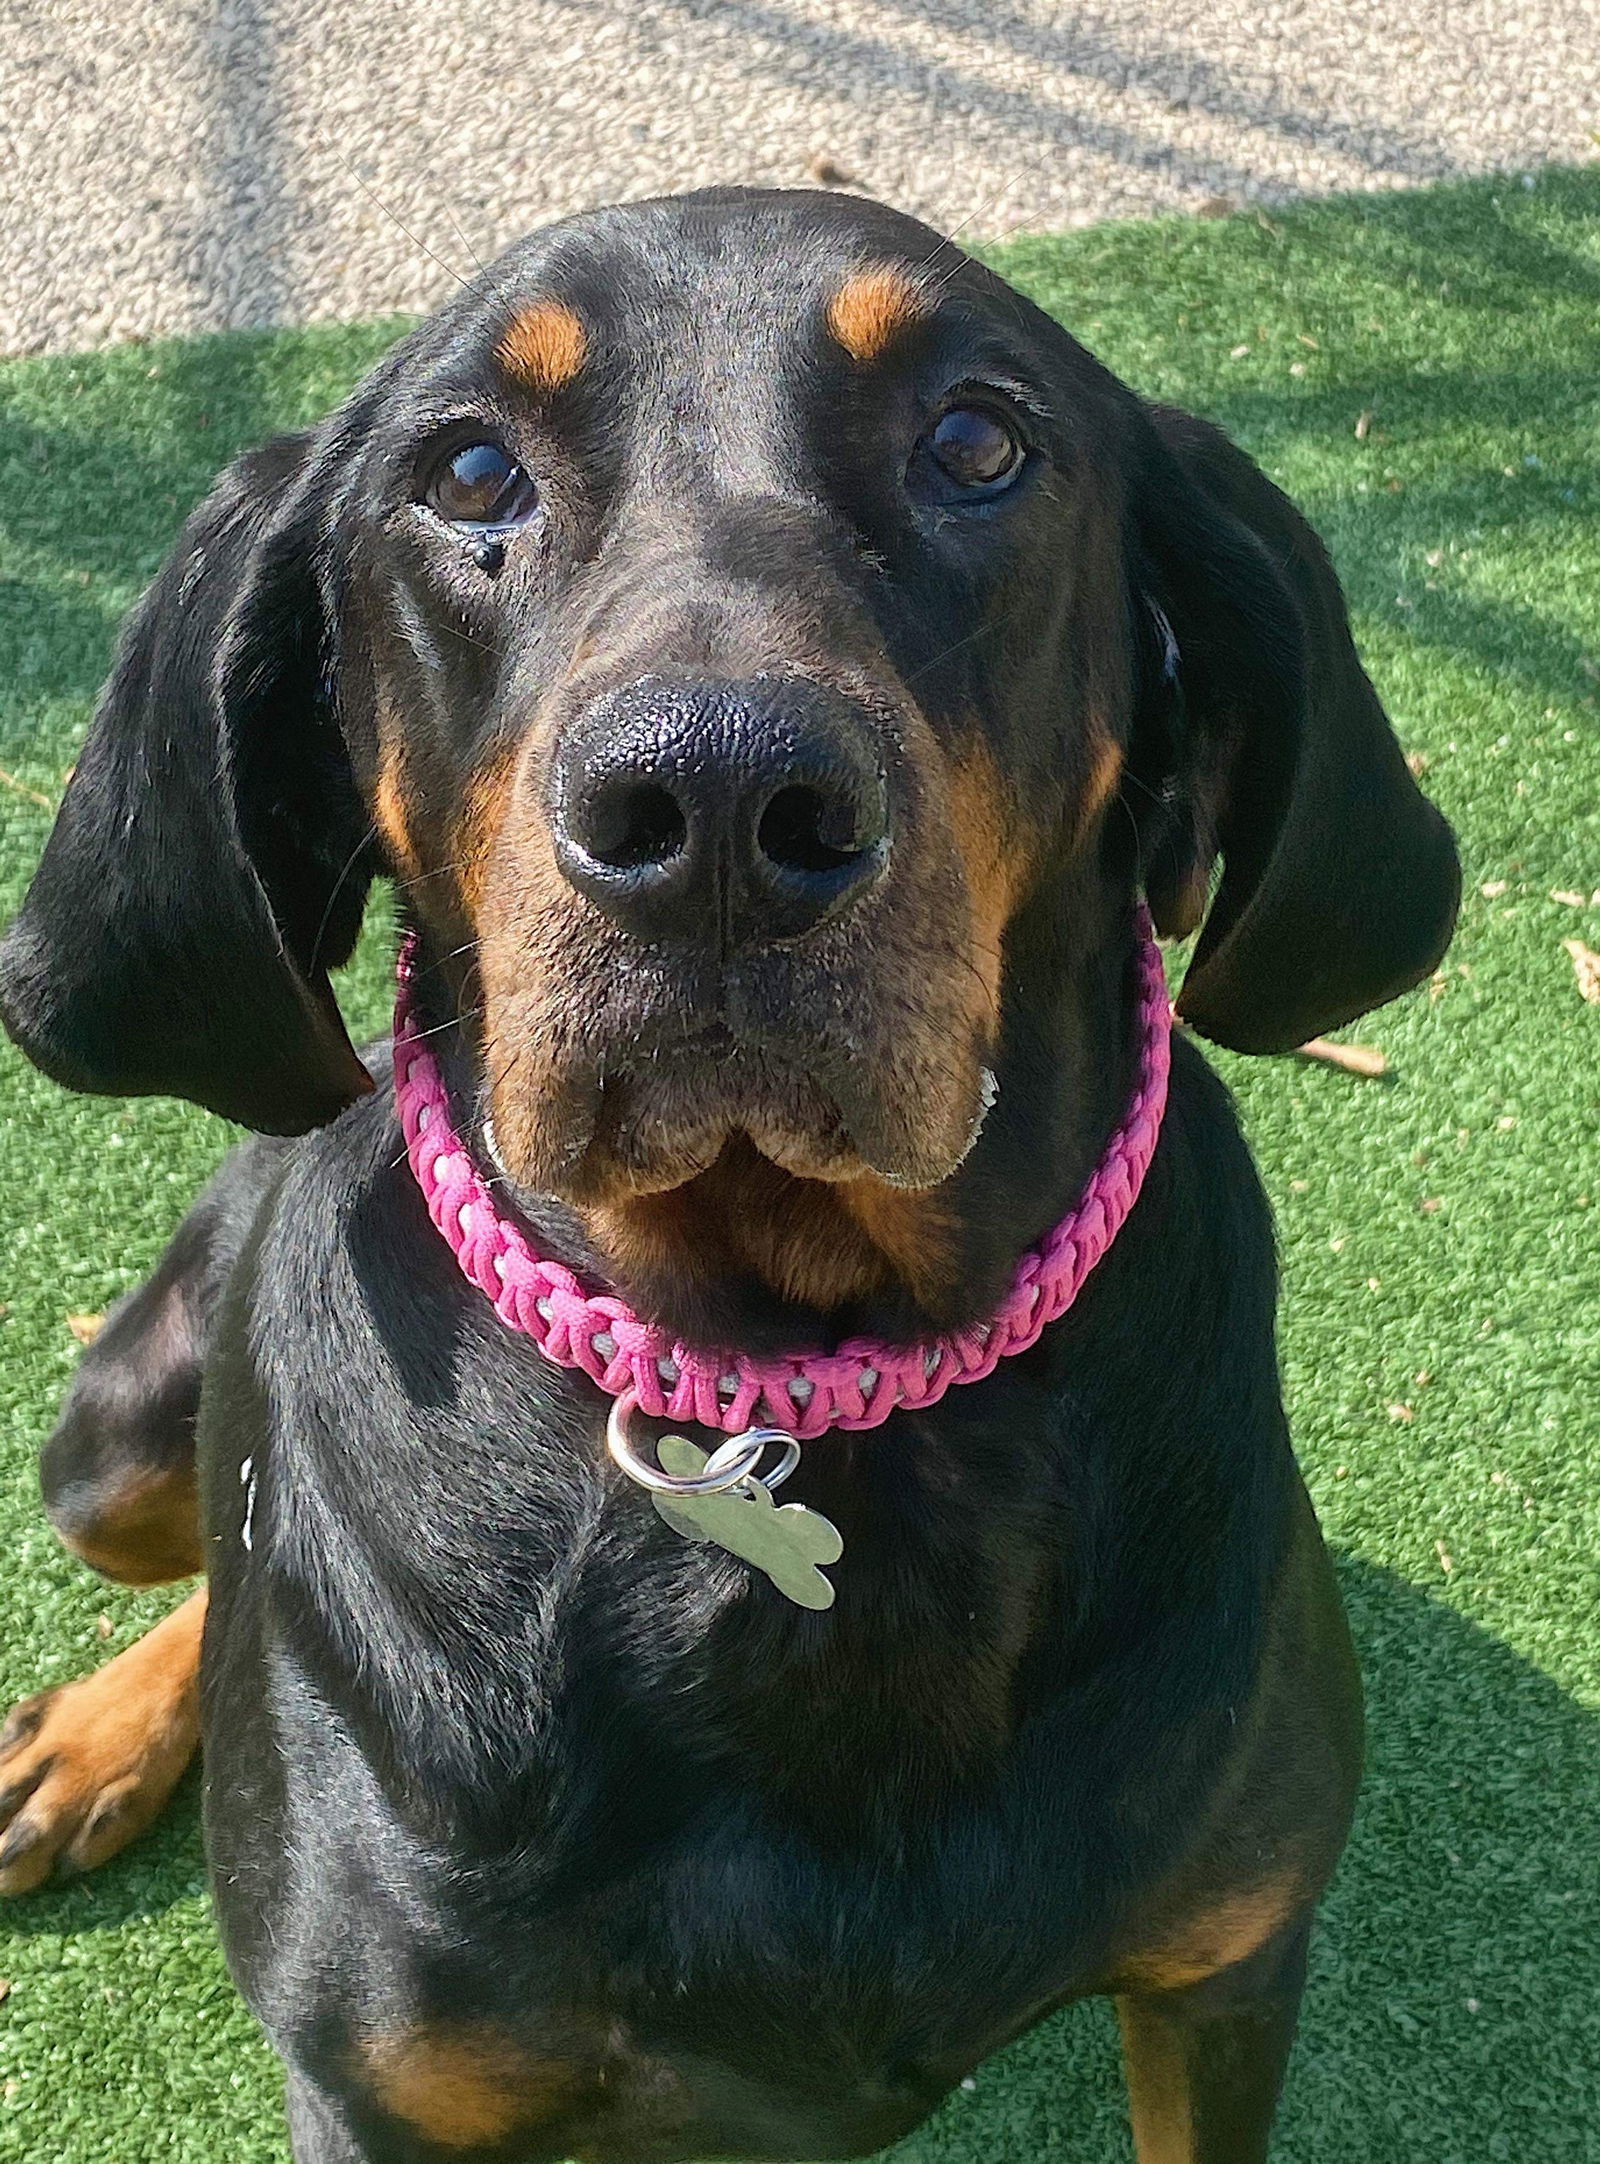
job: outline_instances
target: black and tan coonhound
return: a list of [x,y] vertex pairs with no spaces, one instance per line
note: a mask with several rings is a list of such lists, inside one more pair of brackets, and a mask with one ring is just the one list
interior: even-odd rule
[[730,1555],[677,1540],[605,1454],[605,1395],[503,1324],[436,1235],[401,1147],[382,1052],[357,1059],[325,974],[351,953],[371,880],[391,876],[416,939],[415,993],[458,1119],[508,1209],[568,1263],[695,1347],[823,1350],[854,1331],[909,1343],[992,1314],[1023,1252],[1070,1207],[1129,1096],[1138,896],[1166,935],[1200,934],[1179,1000],[1191,1030],[1246,1052],[1280,1052],[1413,986],[1444,949],[1459,891],[1450,830],[1420,794],[1356,654],[1325,552],[1290,503],[1210,424],[1141,401],[1003,280],[905,216],[835,195],[724,190],[600,211],[537,233],[400,342],[326,422],[239,459],[195,514],[139,607],[1,966],[5,1022],[32,1060],[72,1089],[179,1094],[254,1129],[85,1358],[43,1462],[50,1515],[80,1557],[132,1584],[205,1572],[210,1585],[99,1674],[23,1704],[4,1735],[0,1886],[13,1893],[108,1856],[154,1817],[204,1732],[209,1865],[230,1968],[282,2057],[300,2163],[855,2157],[900,2137],[981,2059],[1075,1996],[1116,1995],[1142,2164],[1243,2164],[1262,2157],[1294,2027],[1312,1911],[1343,1843],[1362,1754],[1358,1681],[1330,1569],[1288,1442],[1275,1360],[1273,1230],[1227,1096],[1190,1040],[1176,1040],[1167,1122],[1138,1204],[1071,1310],[1032,1347],[925,1411],[811,1443],[792,1489],[845,1535],[834,1607],[807,1613]]

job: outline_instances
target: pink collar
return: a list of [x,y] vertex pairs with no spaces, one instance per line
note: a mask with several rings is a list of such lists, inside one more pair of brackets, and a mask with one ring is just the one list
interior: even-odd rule
[[434,1222],[468,1278],[491,1300],[503,1323],[530,1336],[552,1363],[581,1370],[615,1398],[631,1392],[644,1413],[738,1434],[767,1422],[805,1440],[834,1427],[856,1430],[877,1426],[898,1409],[920,1410],[935,1404],[952,1384],[979,1381],[1006,1355],[1026,1349],[1065,1312],[1132,1209],[1154,1152],[1167,1095],[1171,1013],[1162,960],[1144,910],[1140,911],[1140,1075],[1131,1102],[1074,1209],[1018,1265],[1011,1291],[991,1323],[899,1349],[867,1337],[848,1340],[833,1355],[716,1358],[674,1342],[612,1294],[588,1292],[567,1265],[537,1253],[523,1229],[503,1217],[455,1131],[438,1065],[411,1020],[412,941],[400,953],[394,1036],[395,1089],[408,1156]]

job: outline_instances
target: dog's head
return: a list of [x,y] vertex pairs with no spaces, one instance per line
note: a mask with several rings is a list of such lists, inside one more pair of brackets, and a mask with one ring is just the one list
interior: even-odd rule
[[[1121,1075],[1122,1044],[1082,1046],[1063,991],[1097,969],[1118,986],[1140,884],[1163,931],[1203,930],[1180,1005],[1197,1030],[1247,1051],[1279,1051],[1399,993],[1434,965],[1452,922],[1457,879],[1449,830],[1419,794],[1351,646],[1337,585],[1310,530],[1248,461],[1207,425],[1145,406],[1004,282],[907,218],[844,197],[728,191],[599,212],[523,243],[402,344],[323,426],[240,459],[197,513],[128,628],[106,697],[2,964],[4,1018],[29,1055],[74,1088],[181,1094],[260,1129],[292,1132],[328,1119],[366,1086],[325,975],[351,951],[371,874],[392,871],[421,934],[423,1004],[449,1021],[509,1181],[571,1204],[644,1274],[673,1197],[736,1163],[764,1221],[827,1189],[842,1299],[855,1251],[923,1257],[923,1305],[958,1312],[953,1246],[899,1198],[949,1194],[999,1089],[1034,1093],[1005,1132],[1047,1141],[1057,1099],[1097,1061]],[[1040,1223],[1059,1202],[1043,1160],[1031,1174]]]

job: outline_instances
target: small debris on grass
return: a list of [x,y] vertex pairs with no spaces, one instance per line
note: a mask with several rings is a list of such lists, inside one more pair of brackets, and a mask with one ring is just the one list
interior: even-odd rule
[[1485,899],[1491,900],[1501,898],[1508,890],[1508,882],[1502,879],[1485,882],[1480,886],[1480,892]]
[[859,185],[858,177],[851,173],[826,153],[818,152],[810,160],[807,169],[808,175],[818,186],[826,188],[846,188]]
[[93,1343],[103,1327],[105,1318],[103,1313],[80,1313],[68,1313],[65,1319],[68,1329],[80,1345],[87,1346]]
[[1579,996],[1588,1003],[1600,1006],[1600,954],[1578,939],[1562,940],[1562,946],[1571,959],[1576,979]]
[[113,1620],[108,1614],[102,1613],[97,1619],[96,1629],[98,1637],[103,1641],[108,1640],[112,1636],[114,1628]]
[[1446,1575],[1452,1574],[1454,1567],[1453,1559],[1441,1539],[1435,1543],[1437,1553],[1442,1569]]
[[1427,753],[1420,751],[1414,751],[1406,755],[1406,766],[1414,778],[1419,778],[1428,771],[1432,761]]
[[1240,343],[1230,350],[1229,358],[1235,360],[1249,356],[1251,349],[1248,343]]
[[1358,416],[1354,425],[1354,438],[1359,442],[1365,442],[1368,438],[1375,415],[1372,410],[1362,410]]
[[1329,1065],[1363,1078],[1377,1078],[1388,1072],[1388,1060],[1378,1048],[1355,1044],[1340,1044],[1324,1038],[1314,1038],[1298,1047],[1297,1056]]
[[11,1981],[6,1978],[0,1978],[0,2005],[4,2003],[11,1993],[12,1987]]
[[4,768],[0,768],[0,785],[17,795],[50,812],[54,812],[57,807],[50,798],[23,782],[16,776]]
[[1582,908],[1588,906],[1588,897],[1575,889],[1550,889],[1550,899],[1554,902],[1570,907]]
[[1442,1198],[1436,1197],[1427,1197],[1420,1200],[1418,1207],[1421,1213],[1430,1215],[1438,1213],[1442,1205]]
[[1389,1404],[1386,1409],[1391,1420],[1400,1424],[1409,1424],[1415,1419],[1415,1409],[1407,1403],[1397,1401]]

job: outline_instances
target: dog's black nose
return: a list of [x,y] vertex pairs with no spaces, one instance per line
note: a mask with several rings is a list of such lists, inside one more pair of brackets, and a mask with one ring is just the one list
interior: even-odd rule
[[873,729],[845,699],[810,683],[772,679],[707,682],[644,678],[601,700],[566,729],[550,770],[550,811],[556,856],[566,878],[634,936],[737,948],[796,938],[835,915],[872,883],[887,862],[890,844],[889,794]]

